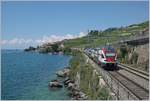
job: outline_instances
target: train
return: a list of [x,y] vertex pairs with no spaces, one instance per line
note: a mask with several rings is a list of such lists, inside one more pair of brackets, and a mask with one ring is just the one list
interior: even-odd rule
[[99,65],[103,68],[105,69],[109,69],[113,70],[118,69],[117,64],[118,63],[117,60],[117,53],[115,49],[116,48],[111,47],[113,46],[107,45],[102,47],[96,48],[91,48],[85,49],[85,53]]

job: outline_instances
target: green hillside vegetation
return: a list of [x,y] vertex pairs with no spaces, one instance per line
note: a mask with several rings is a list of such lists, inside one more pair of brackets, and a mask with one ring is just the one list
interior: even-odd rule
[[[42,53],[47,53],[52,52],[50,53],[59,52],[66,52],[66,53],[70,52],[70,48],[83,48],[94,47],[98,47],[107,43],[111,43],[124,39],[128,39],[129,37],[138,35],[140,33],[145,33],[149,28],[149,21],[145,21],[145,22],[138,24],[134,24],[127,26],[122,26],[119,28],[109,28],[103,31],[101,30],[90,30],[86,36],[80,38],[72,39],[66,39],[62,41],[53,43],[52,45],[51,43],[43,44],[42,46],[38,46],[37,48],[33,49],[36,50]],[[34,50],[30,47],[29,49],[25,49],[25,51],[26,51]],[[64,47],[62,49],[61,45],[63,42]]]
[[95,47],[106,44],[107,42],[111,43],[117,41],[121,39],[127,38],[138,34],[143,31],[149,28],[149,21],[145,21],[145,22],[138,24],[134,24],[124,27],[121,26],[120,28],[109,28],[103,31],[93,30],[90,31],[87,36],[81,38],[71,39],[64,42],[64,45],[68,47],[77,47],[81,48],[88,47]]

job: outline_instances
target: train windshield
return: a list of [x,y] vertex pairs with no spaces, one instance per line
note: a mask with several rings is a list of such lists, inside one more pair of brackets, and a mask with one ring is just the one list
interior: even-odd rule
[[111,46],[107,46],[106,48],[105,46],[106,52],[106,57],[114,57],[115,55],[115,49]]
[[114,57],[115,55],[115,53],[106,53],[106,57]]

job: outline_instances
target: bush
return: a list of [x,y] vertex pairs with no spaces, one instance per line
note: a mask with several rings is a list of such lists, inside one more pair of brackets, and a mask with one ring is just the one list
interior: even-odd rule
[[99,85],[99,80],[98,75],[94,74],[96,75],[93,75],[93,67],[89,64],[87,64],[84,57],[82,53],[77,51],[74,51],[74,53],[75,53],[73,57],[70,61],[70,68],[71,66],[70,70],[71,70],[70,74],[70,78],[74,80],[76,79],[77,72],[80,76],[80,84],[79,86],[81,91],[83,91],[88,97],[88,99],[93,100],[98,100],[96,99],[105,100],[110,99],[109,93],[107,89],[103,88],[102,89]]
[[52,50],[50,51],[55,52],[59,52],[59,51],[58,47],[59,48],[58,44],[54,44],[51,46]]
[[71,49],[68,47],[64,47],[66,48],[62,49],[63,53],[68,55],[71,54]]
[[131,59],[133,64],[137,64],[138,56],[138,55],[135,51],[132,55],[132,59]]
[[122,45],[118,51],[117,50],[118,59],[120,59],[122,63],[129,63],[130,61],[129,60],[129,56],[128,56],[131,51],[131,47],[130,47],[126,45]]
[[121,53],[121,57],[124,58],[125,58],[125,56],[127,53],[127,47],[125,46],[121,46],[120,49]]
[[98,99],[105,100],[107,100],[112,99],[110,95],[109,94],[108,90],[107,89],[103,87],[103,88],[100,89]]
[[24,50],[25,51],[35,51],[37,49],[31,46],[30,47]]

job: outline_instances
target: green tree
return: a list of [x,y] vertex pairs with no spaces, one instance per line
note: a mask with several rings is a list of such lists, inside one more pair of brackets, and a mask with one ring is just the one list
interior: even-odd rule
[[58,48],[59,48],[58,44],[54,44],[50,47],[52,48],[52,52],[58,52],[59,51]]

